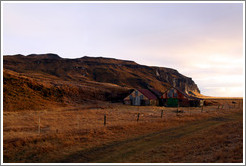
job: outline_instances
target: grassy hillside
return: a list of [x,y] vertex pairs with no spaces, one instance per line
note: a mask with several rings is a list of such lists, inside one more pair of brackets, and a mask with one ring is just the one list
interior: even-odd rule
[[58,78],[54,78],[50,75],[44,74],[39,74],[39,78],[34,78],[38,76],[31,77],[30,75],[20,74],[10,70],[5,69],[3,73],[4,82],[3,83],[3,88],[4,96],[3,101],[4,111],[30,110],[34,110],[52,107],[59,105],[74,104],[80,104],[85,102],[98,100],[103,101],[110,101],[114,102],[119,101],[130,93],[131,89],[123,87],[118,86],[113,84],[93,82],[94,81],[84,81],[79,83],[74,81],[65,81]]
[[160,67],[153,67],[140,65],[132,61],[128,61],[109,58],[105,58],[99,57],[95,58],[89,57],[84,57],[76,59],[64,59],[55,54],[42,54],[40,55],[32,54],[27,56],[20,55],[10,56],[4,56],[3,60],[4,68],[4,72],[3,76],[4,82],[4,110],[8,111],[40,109],[46,108],[58,105],[75,104],[80,104],[85,102],[100,101],[122,102],[123,98],[127,96],[133,88],[154,88],[162,92],[174,85],[187,92],[199,94],[199,90],[196,84],[189,78],[172,69]]

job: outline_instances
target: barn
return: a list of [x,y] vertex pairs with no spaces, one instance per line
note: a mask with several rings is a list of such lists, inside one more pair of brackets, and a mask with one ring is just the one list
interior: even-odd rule
[[202,101],[203,101],[202,99],[191,96],[190,96],[187,94],[176,88],[173,87],[169,89],[162,95],[161,99],[162,97],[164,105],[164,106],[171,107],[175,107],[179,106],[184,107],[196,107],[201,106]]
[[150,105],[155,106],[159,104],[158,99],[154,94],[147,89],[135,89],[132,93],[125,98],[124,99],[124,104],[131,105],[137,105],[135,106],[144,105]]

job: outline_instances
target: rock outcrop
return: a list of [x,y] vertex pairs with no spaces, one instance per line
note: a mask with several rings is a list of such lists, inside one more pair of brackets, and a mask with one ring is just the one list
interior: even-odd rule
[[[9,56],[4,56],[3,60],[4,68],[20,73],[27,73],[30,75],[31,73],[40,73],[51,75],[63,80],[80,82],[87,81],[94,81],[99,82],[116,84],[123,87],[136,88],[144,88],[151,87],[163,92],[168,88],[172,86],[176,87],[187,93],[192,92],[200,93],[199,88],[192,79],[181,74],[177,70],[169,68],[159,67],[154,67],[137,64],[137,63],[132,61],[120,60],[111,58],[95,57],[85,57],[74,59],[68,59],[62,58],[55,54],[43,54],[39,55],[35,54],[33,54],[26,56],[21,55]],[[37,78],[37,74],[33,75]]]

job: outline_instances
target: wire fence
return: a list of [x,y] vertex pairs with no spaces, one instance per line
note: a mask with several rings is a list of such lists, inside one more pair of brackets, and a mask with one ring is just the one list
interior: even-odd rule
[[174,108],[162,107],[140,106],[124,106],[118,105],[115,107],[100,109],[101,108],[85,109],[71,109],[55,111],[42,111],[36,112],[32,111],[28,112],[16,112],[12,113],[10,112],[4,113],[3,129],[4,133],[10,133],[4,136],[13,136],[23,135],[27,136],[47,134],[56,133],[54,134],[82,131],[86,131],[111,126],[120,126],[143,123],[159,122],[160,121],[164,123],[168,121],[177,120],[188,117],[192,117],[206,115],[203,113],[218,114],[235,110],[242,109],[243,105],[242,101],[240,101],[230,103],[226,102],[225,103],[212,106],[192,107],[180,107]]

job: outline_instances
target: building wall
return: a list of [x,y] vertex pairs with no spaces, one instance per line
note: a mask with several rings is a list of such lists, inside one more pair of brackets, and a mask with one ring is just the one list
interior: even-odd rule
[[200,102],[200,100],[197,100],[188,98],[185,96],[179,91],[174,88],[171,88],[162,95],[162,99],[164,104],[164,106],[170,106],[174,107],[178,106],[185,107],[191,106],[192,107],[196,107],[201,105]]
[[170,98],[185,99],[186,98],[182,93],[177,90],[173,88],[170,89],[163,94],[162,97],[164,99]]
[[148,100],[141,100],[141,105],[146,106],[150,105],[150,100],[146,99]]
[[159,104],[158,100],[150,100],[150,104],[148,105],[155,106],[159,105]]
[[187,107],[190,106],[190,101],[186,98],[184,99],[179,99],[179,106],[183,107]]
[[138,90],[134,90],[136,91],[133,91],[130,95],[125,98],[124,99],[124,104],[133,105],[158,105],[158,101],[156,100],[150,100],[140,92]]
[[[143,96],[143,100],[150,100],[142,94],[142,93],[136,90],[134,91],[130,94],[130,95],[123,99],[126,100],[131,100],[131,96],[134,97],[143,95],[141,96]],[[137,93],[135,92],[137,91]]]

